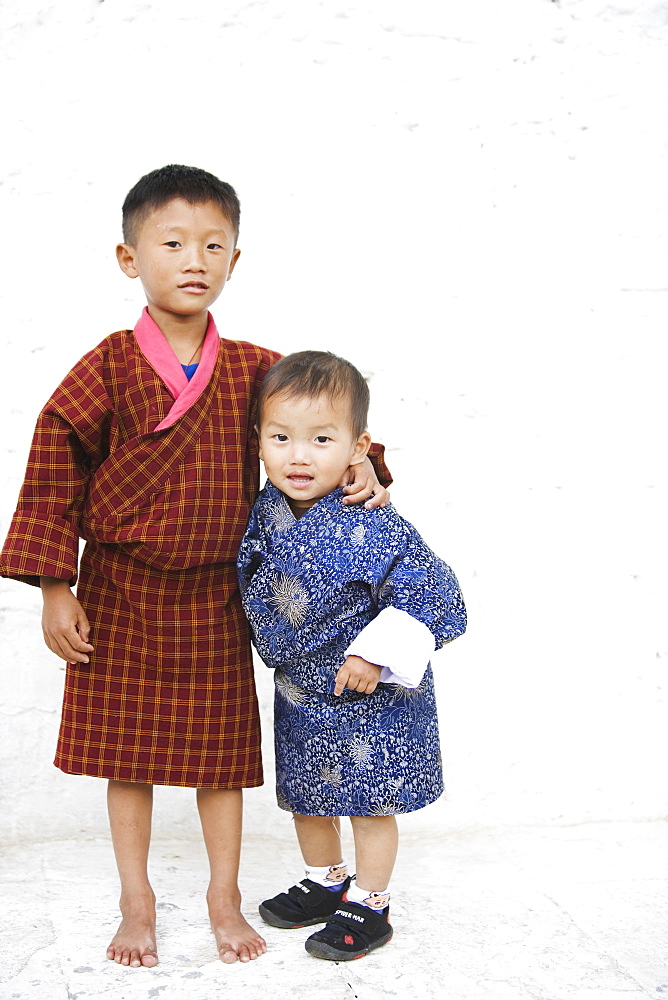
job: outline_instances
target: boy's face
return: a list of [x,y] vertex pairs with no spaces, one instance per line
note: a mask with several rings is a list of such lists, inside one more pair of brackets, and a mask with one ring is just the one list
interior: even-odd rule
[[290,505],[295,513],[309,508],[337,487],[348,467],[363,462],[370,446],[370,435],[365,431],[358,438],[354,437],[351,426],[349,400],[344,396],[332,400],[325,395],[315,398],[288,398],[280,394],[269,398],[264,405],[259,432],[260,454],[270,481],[288,497]]
[[122,270],[130,277],[140,277],[147,298],[150,315],[162,329],[170,320],[204,316],[221,292],[237,261],[239,250],[235,249],[235,235],[233,227],[218,205],[212,201],[193,205],[179,197],[152,211],[139,226],[134,244],[120,244],[117,248],[117,257]]

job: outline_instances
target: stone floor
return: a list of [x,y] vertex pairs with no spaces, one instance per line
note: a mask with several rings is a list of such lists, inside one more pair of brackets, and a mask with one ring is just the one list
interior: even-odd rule
[[[0,970],[0,997],[4,1000],[201,1000],[243,992],[244,1000],[318,997],[324,1000],[448,997],[457,1000],[606,1000],[617,995],[632,1000],[668,994],[668,846],[665,823],[595,823],[572,827],[508,828],[420,833],[404,838],[394,882],[394,941],[371,956],[346,965],[310,959],[302,947],[307,931],[282,931],[263,926],[269,952],[254,963],[224,967],[217,959],[202,903],[207,871],[202,844],[192,840],[156,840],[152,856],[152,876],[159,899],[159,965],[155,970],[121,968],[104,959],[105,948],[115,928],[117,888],[110,846],[105,840],[29,843],[6,850],[3,881],[3,961]],[[247,916],[255,922],[255,905],[264,895],[285,888],[284,869],[299,877],[297,853],[292,843],[251,836],[246,840],[242,882]],[[259,871],[269,857],[269,873]]]

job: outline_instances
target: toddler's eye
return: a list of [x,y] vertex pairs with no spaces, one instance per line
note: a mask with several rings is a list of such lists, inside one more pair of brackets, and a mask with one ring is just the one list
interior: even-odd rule
[[274,434],[274,439],[280,442],[284,442],[288,440],[287,435],[283,434],[276,434],[275,436]]
[[330,439],[329,437],[322,435],[320,435],[316,437],[316,442],[322,444],[327,443]]

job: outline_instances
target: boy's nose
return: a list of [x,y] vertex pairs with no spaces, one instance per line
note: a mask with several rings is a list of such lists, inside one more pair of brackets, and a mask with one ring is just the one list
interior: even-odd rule
[[202,271],[206,270],[205,257],[203,253],[198,250],[191,250],[186,259],[183,269],[186,271]]

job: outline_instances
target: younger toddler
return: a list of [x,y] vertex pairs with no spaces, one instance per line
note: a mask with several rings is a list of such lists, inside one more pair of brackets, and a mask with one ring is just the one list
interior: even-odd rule
[[[339,961],[356,959],[389,941],[393,933],[389,922],[390,880],[399,844],[395,814],[413,811],[433,802],[443,790],[433,678],[429,662],[434,650],[465,632],[466,611],[456,577],[391,505],[370,510],[361,505],[346,506],[338,484],[345,469],[364,461],[371,441],[366,429],[369,392],[363,376],[348,362],[329,353],[306,351],[285,357],[270,368],[258,393],[259,452],[270,480],[256,502],[240,548],[238,565],[243,605],[252,627],[253,641],[266,664],[275,668],[275,736],[278,804],[293,813],[307,876],[290,890],[262,902],[259,914],[271,925],[287,928],[326,923],[306,940],[306,950],[315,957]],[[341,852],[340,819],[350,816],[355,844],[356,874],[353,881]]]

